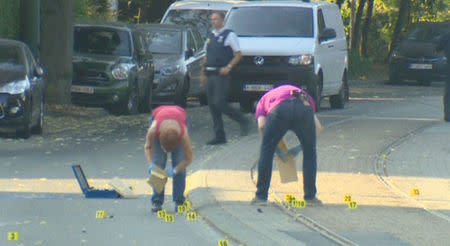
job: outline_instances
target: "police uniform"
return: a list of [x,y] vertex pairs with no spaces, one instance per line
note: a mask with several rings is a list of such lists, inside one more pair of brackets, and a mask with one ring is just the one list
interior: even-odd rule
[[439,42],[436,47],[437,50],[443,50],[445,55],[447,59],[446,78],[446,80],[443,99],[444,115],[444,120],[448,122],[450,122],[450,32],[449,32],[444,35],[443,35],[439,41]]
[[228,96],[231,82],[230,75],[226,75],[224,76],[219,74],[220,69],[227,66],[234,57],[234,53],[240,51],[240,49],[236,34],[229,29],[223,28],[219,30],[214,30],[208,34],[208,38],[206,44],[206,55],[205,74],[207,78],[207,98],[214,125],[215,138],[207,144],[218,144],[226,142],[222,116],[223,113],[241,125],[241,134],[245,135],[248,130],[248,121],[239,110],[232,107],[228,104]]

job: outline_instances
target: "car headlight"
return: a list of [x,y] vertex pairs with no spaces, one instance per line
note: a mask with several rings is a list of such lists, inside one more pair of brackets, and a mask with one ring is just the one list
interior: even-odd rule
[[30,88],[30,84],[28,78],[23,79],[25,80],[15,81],[14,81],[2,86],[0,86],[0,93],[5,93],[17,95],[15,94],[21,94],[23,93]]
[[400,57],[399,52],[396,50],[394,50],[391,55],[392,58],[397,59]]
[[289,57],[288,63],[292,65],[308,65],[312,64],[313,60],[313,56],[308,54],[306,54],[302,55]]
[[120,80],[124,80],[128,78],[131,67],[129,64],[126,64],[122,63],[117,65],[116,65],[112,71],[112,74],[115,79]]
[[163,76],[167,76],[175,74],[179,70],[180,66],[181,65],[178,65],[174,66],[164,67],[160,69],[160,74]]

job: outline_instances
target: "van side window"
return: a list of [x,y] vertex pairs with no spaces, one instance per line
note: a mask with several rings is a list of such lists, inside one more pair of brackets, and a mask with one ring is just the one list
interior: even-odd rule
[[319,35],[322,34],[326,26],[325,25],[325,21],[323,15],[323,13],[321,9],[319,9],[318,12],[318,27]]
[[197,50],[199,50],[203,49],[204,45],[204,41],[201,35],[198,31],[192,30],[193,35],[195,38],[195,39]]

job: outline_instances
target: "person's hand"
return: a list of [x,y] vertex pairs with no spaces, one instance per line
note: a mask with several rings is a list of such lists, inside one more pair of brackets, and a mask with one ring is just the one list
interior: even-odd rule
[[229,74],[231,70],[231,67],[227,66],[223,67],[222,67],[219,72],[220,75],[224,76]]
[[200,86],[203,87],[206,85],[206,77],[203,73],[200,77]]
[[153,171],[155,169],[155,165],[152,161],[151,163],[150,161],[148,169],[148,173],[152,173],[150,172]]
[[296,156],[302,151],[302,147],[301,144],[298,145],[290,149],[287,153],[287,155],[291,155],[295,157]]
[[275,152],[280,159],[284,162],[286,161],[286,157],[287,157],[286,153],[283,153],[285,152],[280,149],[281,148],[276,147]]
[[172,168],[166,171],[166,172],[169,178],[170,176],[171,178],[177,174],[176,170],[174,169],[176,168]]

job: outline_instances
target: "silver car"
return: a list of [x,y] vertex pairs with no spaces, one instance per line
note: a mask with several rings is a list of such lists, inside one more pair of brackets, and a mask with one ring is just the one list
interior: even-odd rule
[[194,27],[166,24],[145,24],[138,27],[145,32],[145,37],[148,48],[153,54],[155,73],[153,87],[153,103],[160,104],[174,103],[183,107],[186,107],[187,97],[190,96],[199,97],[202,105],[206,103],[205,96],[205,88],[200,85],[200,79],[202,72],[202,64],[205,54],[204,45],[204,41],[198,30]]

